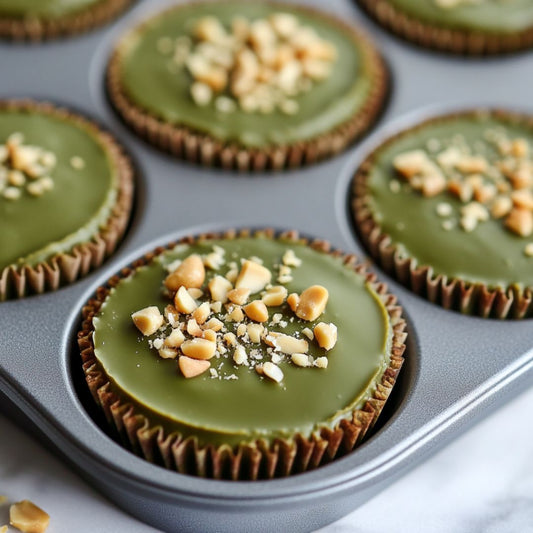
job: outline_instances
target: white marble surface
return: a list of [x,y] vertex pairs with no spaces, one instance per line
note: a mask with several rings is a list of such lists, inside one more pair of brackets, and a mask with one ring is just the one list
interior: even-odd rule
[[[533,533],[533,430],[530,422],[533,409],[533,388],[489,417],[428,461],[404,477],[365,505],[341,520],[323,529],[319,533],[380,533],[384,531],[398,533]],[[103,498],[52,455],[5,418],[0,415],[0,494],[4,494],[12,501],[29,498],[50,513],[52,520],[47,533],[147,533],[157,531],[125,514]],[[8,505],[0,505],[0,525],[8,521]]]

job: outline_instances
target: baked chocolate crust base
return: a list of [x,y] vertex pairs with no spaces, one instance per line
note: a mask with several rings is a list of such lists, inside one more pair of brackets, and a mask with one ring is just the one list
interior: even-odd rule
[[116,202],[108,219],[88,242],[78,244],[69,250],[54,255],[45,261],[32,265],[11,265],[0,269],[0,301],[56,290],[60,287],[71,283],[84,276],[101,265],[107,257],[113,253],[125,232],[131,214],[134,190],[133,177],[134,173],[132,163],[111,135],[103,131],[94,123],[79,115],[45,102],[37,102],[30,100],[0,100],[0,111],[9,109],[33,111],[57,117],[89,129],[103,145],[118,176],[118,185]]
[[[406,324],[395,297],[389,294],[385,284],[377,282],[375,274],[367,272],[365,266],[356,262],[356,258],[331,249],[329,243],[320,240],[310,241],[303,239],[294,231],[277,234],[274,230],[267,229],[253,232],[247,229],[238,231],[232,230],[219,234],[213,233],[192,237],[187,237],[164,248],[158,248],[140,259],[109,280],[107,285],[98,289],[94,298],[88,301],[82,310],[83,320],[82,328],[78,335],[78,342],[87,383],[94,399],[104,412],[111,429],[118,433],[124,446],[144,459],[180,473],[216,479],[245,480],[269,479],[286,476],[314,469],[352,451],[362,440],[377,420],[393,387],[404,360]],[[177,433],[167,433],[161,426],[153,426],[148,418],[136,411],[135,406],[124,400],[108,378],[95,357],[93,339],[93,319],[112,288],[124,278],[131,276],[137,268],[149,263],[154,257],[179,244],[217,238],[233,239],[257,234],[292,241],[303,242],[316,249],[342,258],[345,264],[365,277],[379,295],[388,312],[393,330],[393,335],[389,366],[384,373],[373,394],[361,409],[354,410],[350,418],[344,419],[332,429],[324,427],[307,436],[297,434],[291,439],[260,440],[242,443],[234,448],[228,445],[217,446],[210,444],[201,446],[195,436],[185,437]]]
[[0,13],[0,38],[8,39],[16,41],[30,41],[35,42],[78,34],[88,31],[105,24],[113,19],[130,6],[134,0],[104,0],[95,5],[82,10],[52,19],[43,19],[36,17],[28,18],[7,16]]
[[382,26],[401,38],[424,48],[455,54],[477,56],[505,54],[524,50],[533,46],[533,26],[523,31],[514,33],[491,33],[472,30],[472,31],[463,30],[434,25],[415,18],[398,9],[387,0],[356,0],[359,5],[374,19]]
[[[428,125],[485,113],[487,110],[475,110],[445,115],[426,120],[385,140],[368,156],[355,172],[352,182],[351,197],[351,213],[357,234],[370,254],[385,271],[416,294],[446,309],[486,318],[509,319],[521,319],[533,316],[533,287],[521,288],[511,283],[506,289],[498,287],[491,288],[482,283],[475,283],[435,273],[430,265],[419,265],[416,259],[402,255],[390,237],[382,229],[378,221],[374,218],[370,205],[371,194],[368,188],[368,179],[377,154],[389,144],[420,130]],[[502,110],[491,110],[492,116],[499,117],[508,121],[522,123],[533,129],[533,117],[526,116]]]
[[[121,79],[122,55],[119,43],[112,56],[107,69],[107,88],[110,101],[124,122],[139,136],[154,146],[179,158],[196,164],[219,167],[230,170],[251,171],[281,170],[305,166],[336,155],[361,136],[377,121],[385,106],[389,91],[389,74],[384,61],[372,42],[359,31],[324,13],[312,9],[299,6],[302,11],[318,15],[350,33],[355,41],[362,43],[363,63],[370,80],[370,91],[363,106],[350,118],[330,131],[310,139],[287,144],[271,145],[260,148],[250,148],[235,142],[225,142],[183,125],[168,123],[139,106],[131,100]],[[275,4],[282,8],[284,4]],[[175,7],[170,10],[180,9]]]

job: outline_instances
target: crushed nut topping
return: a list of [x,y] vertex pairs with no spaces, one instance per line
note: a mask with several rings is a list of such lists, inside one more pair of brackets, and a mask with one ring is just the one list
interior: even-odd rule
[[[236,374],[226,375],[221,367],[222,359],[229,359],[236,367],[247,367],[259,376],[280,383],[285,376],[279,364],[292,364],[298,367],[327,368],[327,353],[336,345],[337,329],[333,323],[315,322],[325,311],[329,295],[327,289],[319,285],[308,287],[299,294],[293,292],[289,297],[285,286],[270,284],[272,277],[290,266],[296,269],[303,263],[292,250],[287,251],[270,270],[259,257],[241,258],[239,270],[236,261],[226,261],[224,249],[214,245],[213,251],[204,256],[192,254],[180,261],[174,261],[166,267],[168,273],[162,285],[163,294],[172,301],[162,312],[155,306],[149,306],[132,314],[133,323],[144,337],[151,337],[147,344],[163,359],[176,359],[178,368],[184,377],[191,378],[207,373],[212,379],[239,379]],[[217,256],[216,269],[205,269],[206,261],[213,254]],[[323,355],[315,358],[308,354],[311,345]],[[237,270],[232,283],[223,272]],[[291,324],[290,332],[285,329]]]
[[56,156],[42,147],[24,144],[24,136],[20,133],[14,133],[9,136],[4,144],[0,144],[0,195],[4,200],[14,201],[20,199],[24,191],[31,196],[38,197],[43,195],[55,186],[50,174],[56,166]]
[[[470,5],[475,6],[484,4],[488,0],[434,0],[434,4],[438,7],[444,9],[451,9],[465,5]],[[498,0],[501,1],[506,1],[504,0]]]
[[313,85],[330,77],[333,63],[337,60],[337,50],[332,43],[320,37],[312,27],[302,24],[296,16],[289,13],[277,12],[264,19],[250,20],[241,16],[234,17],[229,28],[225,27],[215,16],[207,16],[194,21],[191,36],[180,36],[176,40],[166,35],[158,40],[157,48],[160,53],[171,58],[168,64],[171,72],[187,71],[192,78],[190,93],[195,104],[202,107],[212,103],[217,111],[226,114],[232,114],[238,107],[246,113],[270,114],[278,110],[287,115],[293,115],[299,113],[299,103],[293,98],[311,89]]
[[10,524],[22,532],[29,533],[44,533],[48,527],[50,519],[48,514],[29,500],[23,500],[10,506]]
[[462,204],[459,209],[447,202],[440,202],[436,207],[436,216],[446,219],[440,224],[445,231],[459,229],[465,232],[473,232],[481,224],[490,220],[500,220],[503,227],[515,234],[524,237],[530,237],[533,233],[533,157],[529,141],[524,138],[511,138],[504,126],[485,130],[482,138],[473,143],[468,143],[462,135],[455,135],[452,139],[441,141],[431,149],[417,149],[398,154],[393,161],[394,170],[405,180],[402,186],[416,191],[427,197],[445,195],[456,198]]

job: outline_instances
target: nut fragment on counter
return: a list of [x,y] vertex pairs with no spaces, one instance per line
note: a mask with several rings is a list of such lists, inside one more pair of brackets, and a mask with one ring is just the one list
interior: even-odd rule
[[10,506],[10,524],[14,527],[25,533],[44,533],[48,527],[50,519],[48,514],[29,500],[23,500]]
[[[222,366],[223,359],[228,359],[237,367],[246,367],[258,375],[279,383],[283,381],[284,375],[279,363],[290,364],[302,368],[327,368],[327,354],[336,344],[337,328],[333,323],[314,323],[325,311],[329,295],[327,289],[319,285],[309,287],[301,292],[289,295],[286,286],[269,284],[275,271],[282,271],[289,264],[296,269],[303,263],[291,249],[269,269],[259,257],[240,258],[240,270],[236,261],[225,261],[225,250],[215,245],[213,252],[203,256],[191,254],[182,260],[176,260],[167,268],[168,274],[164,280],[162,293],[173,301],[161,312],[157,306],[149,306],[132,314],[133,323],[145,337],[155,337],[148,340],[149,346],[156,351],[161,359],[170,360],[177,359],[178,369],[185,378],[194,378],[207,372],[211,379],[239,379],[234,372],[229,376],[225,375]],[[213,269],[205,270],[206,261],[213,254],[217,256]],[[310,343],[319,354],[315,359],[309,354]],[[290,323],[295,324],[290,333],[283,331]],[[229,281],[227,273],[236,270],[230,276],[235,282]]]
[[161,37],[157,43],[158,52],[170,57],[169,70],[182,74],[185,70],[191,78],[190,92],[192,100],[200,107],[213,104],[216,111],[229,115],[238,108],[247,113],[271,114],[277,110],[286,115],[296,115],[301,108],[295,97],[310,90],[313,85],[329,78],[332,73],[332,66],[337,58],[337,50],[333,44],[319,35],[311,26],[305,25],[296,15],[277,11],[268,17],[251,20],[241,16],[235,16],[227,28],[215,16],[205,16],[193,22],[191,36],[181,36],[175,39],[169,36]]

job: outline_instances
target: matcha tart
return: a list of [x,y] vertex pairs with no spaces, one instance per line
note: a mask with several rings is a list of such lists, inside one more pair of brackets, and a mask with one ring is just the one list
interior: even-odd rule
[[36,41],[81,33],[102,25],[114,18],[131,4],[134,0],[0,0],[0,37],[16,40],[25,40]]
[[352,257],[330,249],[328,242],[301,239],[295,231],[276,235],[271,229],[254,232],[244,230],[188,238],[150,253],[109,281],[83,309],[84,323],[78,337],[86,378],[93,397],[127,447],[148,460],[182,473],[219,479],[252,480],[285,476],[315,468],[353,450],[376,421],[390,393],[404,359],[405,322],[393,296]]
[[125,230],[130,215],[133,191],[131,164],[115,141],[90,121],[65,109],[33,101],[9,100],[0,102],[0,224],[3,230],[0,236],[0,301],[56,289],[79,278],[98,266],[113,252]]
[[357,232],[373,257],[390,273],[417,293],[447,308],[485,317],[506,318],[523,318],[532,316],[533,253],[533,121],[531,117],[498,110],[480,110],[447,115],[430,119],[387,140],[374,151],[358,169],[353,180],[352,211]]
[[338,153],[371,126],[384,106],[388,80],[383,61],[372,43],[355,29],[324,13],[291,4],[230,0],[219,2],[204,1],[179,5],[153,17],[131,31],[118,44],[108,66],[108,91],[112,103],[125,122],[139,135],[158,147],[179,157],[196,163],[248,170],[280,169],[305,165]]
[[533,46],[533,4],[528,0],[356,0],[364,9],[383,26],[400,36],[423,47],[459,54],[481,55],[507,53],[525,49]]

